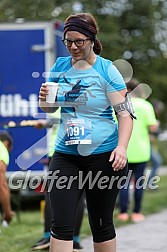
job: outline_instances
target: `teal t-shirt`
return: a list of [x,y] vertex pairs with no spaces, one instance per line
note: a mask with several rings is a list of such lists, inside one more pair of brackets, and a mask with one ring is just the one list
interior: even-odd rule
[[[68,57],[59,57],[51,70],[49,80],[50,81],[59,83],[59,87],[57,97],[57,105],[61,107],[61,122],[58,131],[55,144],[55,149],[57,152],[61,152],[69,154],[78,154],[88,156],[86,155],[102,153],[113,150],[117,146],[118,138],[118,130],[113,115],[113,109],[106,93],[114,92],[125,89],[126,87],[122,76],[112,62],[97,55],[96,61],[93,66],[85,70],[79,70],[71,66],[71,56]],[[81,144],[76,144],[66,145],[66,139],[73,134],[78,134],[77,122],[73,122],[74,128],[74,132],[67,132],[67,128],[73,129],[69,126],[71,119],[76,119],[82,121],[80,128],[80,135],[87,133],[85,140],[91,139],[91,144],[84,144],[84,140]],[[82,123],[84,124],[84,128],[82,127]],[[76,139],[75,135],[72,139]],[[67,127],[67,120],[69,124]],[[85,130],[83,134],[83,129]]]
[[3,143],[3,142],[0,141],[0,161],[3,161],[7,166],[9,163],[9,154],[7,149]]
[[132,103],[138,120],[134,120],[133,130],[129,143],[127,151],[128,161],[130,163],[136,163],[145,162],[149,161],[150,157],[150,143],[149,130],[149,126],[156,124],[156,119],[153,107],[149,102],[143,99],[139,98],[132,98]]

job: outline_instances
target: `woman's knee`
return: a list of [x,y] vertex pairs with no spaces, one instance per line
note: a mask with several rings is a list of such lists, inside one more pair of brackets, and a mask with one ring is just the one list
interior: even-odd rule
[[62,225],[62,223],[54,221],[52,221],[51,228],[51,236],[55,238],[60,240],[64,240],[68,241],[73,240],[73,234],[74,228],[70,225],[66,223],[67,224]]
[[102,226],[92,228],[93,240],[93,241],[97,243],[102,242],[103,242],[114,239],[116,236],[115,229],[113,225],[114,224],[109,223],[111,224],[100,225]]

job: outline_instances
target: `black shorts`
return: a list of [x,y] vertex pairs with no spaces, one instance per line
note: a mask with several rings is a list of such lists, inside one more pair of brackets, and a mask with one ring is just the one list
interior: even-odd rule
[[115,238],[115,231],[113,223],[113,212],[116,200],[119,190],[118,182],[121,177],[127,175],[127,164],[124,169],[117,171],[113,171],[112,164],[109,160],[111,152],[87,156],[72,155],[59,153],[55,152],[51,160],[49,170],[51,173],[48,178],[48,187],[52,210],[52,218],[51,233],[54,238],[65,240],[73,240],[73,235],[75,223],[76,211],[78,203],[83,191],[85,191],[89,220],[94,242],[103,242]]

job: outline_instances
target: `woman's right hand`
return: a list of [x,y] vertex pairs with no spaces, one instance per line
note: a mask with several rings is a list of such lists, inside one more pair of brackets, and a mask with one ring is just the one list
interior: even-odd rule
[[9,224],[15,215],[15,214],[12,210],[3,214],[3,219]]
[[40,101],[42,101],[46,102],[46,97],[48,94],[48,89],[46,84],[44,83],[42,83],[39,93],[39,97]]
[[44,83],[42,83],[39,93],[39,105],[42,110],[46,113],[53,113],[59,108],[53,103],[54,104],[46,102],[46,96],[48,95],[49,91],[46,84]]

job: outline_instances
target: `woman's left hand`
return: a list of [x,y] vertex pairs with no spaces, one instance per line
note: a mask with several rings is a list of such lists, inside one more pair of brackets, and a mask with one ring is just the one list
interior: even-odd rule
[[127,160],[126,148],[125,148],[122,146],[117,146],[113,151],[110,156],[109,162],[110,162],[114,161],[113,162],[112,166],[114,171],[117,171],[124,168],[126,166]]

